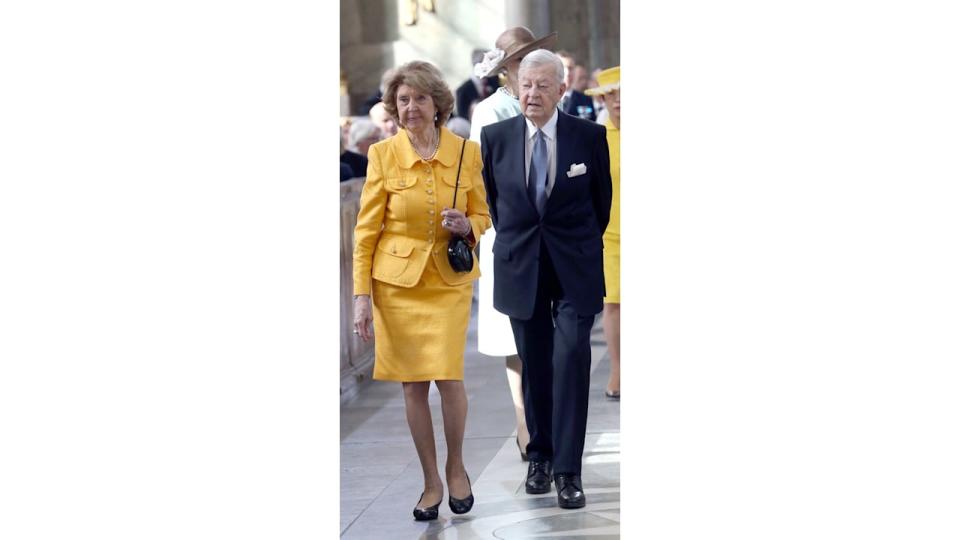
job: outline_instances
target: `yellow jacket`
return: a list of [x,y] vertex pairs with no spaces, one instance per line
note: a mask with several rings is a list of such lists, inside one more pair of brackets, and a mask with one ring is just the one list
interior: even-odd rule
[[[449,265],[446,249],[451,234],[441,227],[441,211],[452,206],[463,139],[442,127],[439,148],[434,159],[429,162],[423,161],[413,148],[405,130],[400,130],[397,135],[369,147],[367,175],[363,189],[355,233],[353,283],[355,295],[370,294],[371,278],[401,287],[412,287],[418,283],[428,261],[432,257],[443,280],[450,285],[458,285],[479,278],[479,263],[468,273],[457,273]],[[467,140],[464,150],[456,208],[466,214],[472,225],[474,238],[478,239],[491,223],[481,171],[482,163],[478,143]]]
[[619,241],[620,235],[620,131],[608,118],[605,124],[608,145],[610,156],[610,171],[613,189],[612,194],[610,217],[604,236]]

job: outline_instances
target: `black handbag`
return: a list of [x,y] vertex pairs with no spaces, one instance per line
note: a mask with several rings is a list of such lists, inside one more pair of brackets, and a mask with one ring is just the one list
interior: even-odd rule
[[[453,270],[459,273],[466,273],[472,271],[474,264],[474,259],[472,250],[464,237],[460,235],[453,235],[448,243],[447,250],[448,261]],[[457,174],[456,183],[452,208],[456,209],[456,200],[459,187],[460,171],[462,167],[462,162],[466,139],[464,140],[461,150],[460,161]]]

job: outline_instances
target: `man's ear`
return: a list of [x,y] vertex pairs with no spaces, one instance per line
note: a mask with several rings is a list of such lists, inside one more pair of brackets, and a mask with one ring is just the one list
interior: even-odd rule
[[563,96],[565,93],[567,88],[565,84],[566,83],[561,82],[559,88],[560,92],[559,93],[560,96]]

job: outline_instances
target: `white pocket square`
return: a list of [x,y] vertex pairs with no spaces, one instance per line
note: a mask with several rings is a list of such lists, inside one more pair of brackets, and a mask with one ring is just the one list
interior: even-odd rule
[[585,174],[588,168],[582,163],[578,164],[572,164],[569,171],[567,171],[566,175],[570,178]]

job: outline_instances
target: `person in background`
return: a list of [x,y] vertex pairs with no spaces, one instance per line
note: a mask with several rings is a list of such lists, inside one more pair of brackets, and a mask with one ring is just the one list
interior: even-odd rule
[[471,271],[460,273],[451,268],[446,247],[453,234],[463,236],[472,247],[490,225],[478,144],[463,139],[442,127],[452,112],[455,99],[437,67],[426,62],[414,61],[400,66],[386,87],[383,100],[387,113],[398,120],[401,130],[396,135],[371,146],[366,180],[362,191],[355,233],[354,268],[354,333],[366,341],[376,336],[373,379],[402,382],[407,420],[423,472],[424,489],[412,514],[417,521],[436,520],[444,491],[438,470],[435,441],[428,395],[432,380],[439,391],[447,449],[446,474],[450,508],[456,515],[470,511],[474,500],[462,453],[468,398],[463,384],[464,356],[474,281],[480,275],[477,263]]
[[354,174],[350,166],[345,163],[341,161],[340,164],[340,182],[348,181],[354,177]]
[[587,88],[591,77],[584,66],[578,64],[573,67],[573,80],[572,82],[574,90],[583,93]]
[[558,51],[557,54],[562,60],[564,67],[564,85],[567,87],[565,93],[559,104],[560,110],[569,114],[592,121],[596,121],[596,112],[594,109],[592,99],[585,95],[581,92],[574,89],[575,68],[577,63],[572,54],[566,51]]
[[381,77],[381,81],[377,91],[365,100],[361,105],[358,112],[360,116],[368,115],[370,110],[378,103],[381,101],[386,84],[386,83],[392,76],[395,70],[391,68],[386,70]]
[[[469,120],[471,117],[471,108],[477,102],[481,101],[494,92],[500,86],[496,77],[482,77],[478,76],[474,73],[471,77],[462,83],[456,90],[456,116]],[[481,62],[486,52],[482,49],[475,49],[472,51],[471,66]]]
[[346,178],[343,177],[343,167],[341,167],[341,181],[347,180],[358,177],[364,177],[366,174],[368,160],[366,156],[360,154],[346,149],[344,144],[344,140],[341,131],[340,146],[340,159],[341,165],[346,165],[350,172]]
[[[594,108],[597,113],[596,123],[605,124],[608,117],[608,112],[605,107],[602,98],[597,95],[591,95],[593,102]],[[598,74],[603,71],[600,67],[591,73],[590,79],[588,85],[588,89],[595,88],[599,86],[597,79]],[[584,94],[588,94],[586,90]]]
[[398,133],[398,127],[395,120],[387,113],[382,102],[379,102],[370,109],[369,117],[374,124],[380,129],[382,138],[389,138]]
[[[495,231],[492,227],[480,244],[480,258],[481,272],[478,303],[478,350],[485,355],[505,358],[507,378],[514,406],[517,425],[516,440],[521,459],[527,461],[527,449],[530,438],[524,402],[522,378],[522,361],[518,353],[508,317],[494,309],[493,302],[494,279],[492,247],[496,237]],[[494,49],[486,54],[483,61],[475,66],[475,76],[486,77],[502,74],[505,80],[504,85],[476,106],[472,117],[470,139],[479,142],[482,127],[520,115],[518,69],[525,54],[539,48],[552,48],[558,39],[556,31],[537,39],[529,29],[522,27],[514,27],[504,31],[496,40]]]
[[610,171],[613,188],[613,192],[609,223],[603,235],[603,262],[606,294],[604,298],[603,317],[603,327],[610,357],[611,367],[605,394],[609,399],[619,400],[620,396],[620,67],[616,66],[601,72],[598,76],[598,87],[588,90],[588,95],[596,95],[603,101],[610,118],[605,122],[607,141],[610,153]]
[[351,126],[347,148],[351,151],[359,154],[363,156],[367,156],[369,147],[383,138],[380,130],[369,118],[361,117],[354,120]]
[[556,107],[565,90],[563,80],[564,66],[557,55],[542,49],[526,53],[519,69],[521,115],[484,127],[481,133],[484,180],[488,196],[490,214],[498,233],[493,248],[495,309],[509,316],[519,353],[523,360],[524,397],[531,440],[528,446],[529,463],[525,485],[526,493],[546,494],[555,481],[559,508],[582,508],[586,503],[581,478],[589,396],[591,365],[590,332],[597,314],[602,311],[604,291],[602,237],[609,220],[612,191],[605,127],[561,112]]

